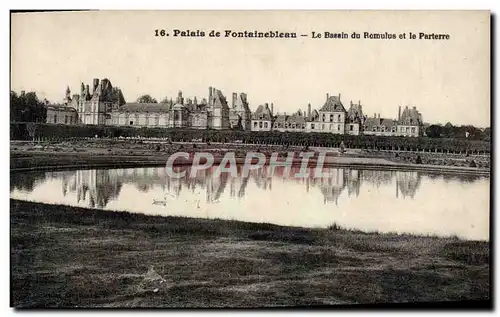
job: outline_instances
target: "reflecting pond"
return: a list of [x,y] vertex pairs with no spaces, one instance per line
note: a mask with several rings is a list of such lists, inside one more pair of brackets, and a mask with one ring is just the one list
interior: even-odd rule
[[[427,234],[443,236],[455,235],[462,238],[476,240],[489,240],[489,201],[490,181],[489,177],[432,174],[412,171],[389,171],[340,168],[325,168],[328,177],[318,178],[311,177],[293,178],[283,176],[283,167],[275,169],[273,174],[268,166],[251,171],[246,178],[239,167],[237,175],[213,173],[215,168],[196,172],[196,177],[189,177],[190,167],[182,168],[187,170],[186,177],[178,179],[169,177],[164,166],[160,167],[17,173],[11,174],[10,198],[40,202],[159,215],[230,219],[253,222],[264,222],[282,225],[325,228],[335,224],[342,227],[370,231]],[[299,172],[299,168],[293,168],[291,176]]]

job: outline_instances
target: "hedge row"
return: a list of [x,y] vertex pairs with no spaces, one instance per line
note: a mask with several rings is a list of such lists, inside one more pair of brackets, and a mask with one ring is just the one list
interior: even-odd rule
[[[491,142],[476,140],[433,138],[421,137],[417,138],[407,137],[372,136],[366,135],[355,136],[324,133],[316,133],[263,131],[209,130],[150,128],[145,128],[81,125],[36,124],[35,139],[64,140],[75,138],[85,138],[97,136],[102,138],[131,137],[156,138],[167,138],[172,141],[180,141],[191,142],[196,139],[205,142],[229,142],[240,141],[247,144],[268,144],[302,146],[316,146],[339,147],[342,141],[347,148],[390,150],[400,150],[461,153],[481,153],[490,154]],[[28,132],[26,123],[10,123],[10,136],[12,140],[28,140],[33,139]]]

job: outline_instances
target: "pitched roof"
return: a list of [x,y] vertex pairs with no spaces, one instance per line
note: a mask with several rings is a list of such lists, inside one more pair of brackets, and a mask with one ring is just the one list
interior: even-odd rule
[[227,100],[226,98],[220,90],[216,89],[215,88],[213,97],[214,99],[214,107],[228,108]]
[[392,127],[397,125],[397,121],[392,119],[384,118],[367,118],[364,123],[365,130],[369,130],[373,128],[373,127],[384,126],[388,129],[392,128]]
[[126,103],[117,110],[119,112],[168,112],[170,109],[170,105],[165,103]]
[[246,93],[241,93],[237,96],[236,101],[236,102],[233,107],[233,110],[238,111],[243,111],[249,113],[251,113],[247,99],[247,97]]
[[329,112],[344,112],[346,111],[338,96],[330,96],[320,110],[320,111]]
[[319,119],[319,112],[315,109],[311,112],[311,116],[310,119],[309,117],[307,121],[318,121]]
[[351,106],[347,113],[346,119],[346,123],[356,123],[360,124],[363,123],[364,119],[364,116],[362,112],[361,107],[358,107],[358,105],[351,105]]
[[49,110],[60,111],[64,111],[77,112],[75,108],[66,106],[61,104],[52,104],[44,106]]
[[270,110],[268,105],[267,104],[265,105],[259,105],[254,113],[253,112],[252,118],[259,119],[260,115],[263,115],[265,120],[271,120],[272,116],[272,114]]
[[402,113],[399,122],[401,124],[407,124],[414,125],[423,124],[422,116],[420,112],[416,109],[416,107],[411,108],[405,107],[405,108]]

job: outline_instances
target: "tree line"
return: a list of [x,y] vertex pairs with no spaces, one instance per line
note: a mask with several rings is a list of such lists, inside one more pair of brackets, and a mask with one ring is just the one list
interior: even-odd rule
[[46,99],[42,101],[38,98],[35,92],[27,92],[23,91],[19,94],[13,91],[10,91],[10,122],[45,122],[47,113],[46,105],[48,102]]
[[[236,142],[246,144],[279,145],[288,146],[312,146],[341,147],[363,149],[413,151],[419,151],[445,153],[479,153],[483,154],[490,153],[492,143],[481,140],[437,138],[423,137],[416,138],[395,136],[347,135],[342,135],[327,133],[286,132],[266,131],[211,130],[180,129],[176,128],[150,128],[146,127],[140,128],[125,126],[108,126],[88,125],[84,126],[45,124],[37,124],[36,137],[42,140],[59,140],[95,137],[104,138],[134,137],[151,138],[165,138],[171,141],[192,142]],[[30,126],[24,123],[11,123],[11,140],[28,140],[33,137],[29,130]]]
[[490,127],[483,129],[478,128],[471,125],[455,126],[448,122],[445,126],[438,124],[434,124],[427,127],[426,132],[427,137],[434,138],[464,139],[491,141],[491,129]]

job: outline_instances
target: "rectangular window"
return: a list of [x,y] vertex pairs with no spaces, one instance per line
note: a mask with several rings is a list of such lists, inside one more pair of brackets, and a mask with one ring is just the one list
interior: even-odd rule
[[54,115],[54,123],[57,123],[57,115]]
[[268,128],[268,122],[264,122],[264,127],[267,128]]
[[258,122],[254,121],[254,128],[257,128],[257,123]]
[[333,114],[330,114],[330,122],[333,122]]
[[349,127],[350,131],[353,131],[353,125],[350,125]]
[[412,127],[411,129],[411,133],[415,133],[415,127]]
[[133,121],[130,121],[129,124],[132,125],[133,125]]
[[338,118],[338,122],[341,122],[341,116],[339,113]]
[[322,117],[322,121],[325,122],[325,114],[323,114]]
[[311,124],[311,129],[314,129],[315,127],[315,125],[313,124]]
[[325,128],[324,124],[322,124],[321,129],[322,130],[326,129]]
[[340,125],[337,125],[337,131],[340,131],[341,129]]
[[259,124],[259,128],[262,128],[263,126],[262,121],[260,121]]
[[331,123],[329,126],[329,130],[332,130],[333,129],[333,125]]

